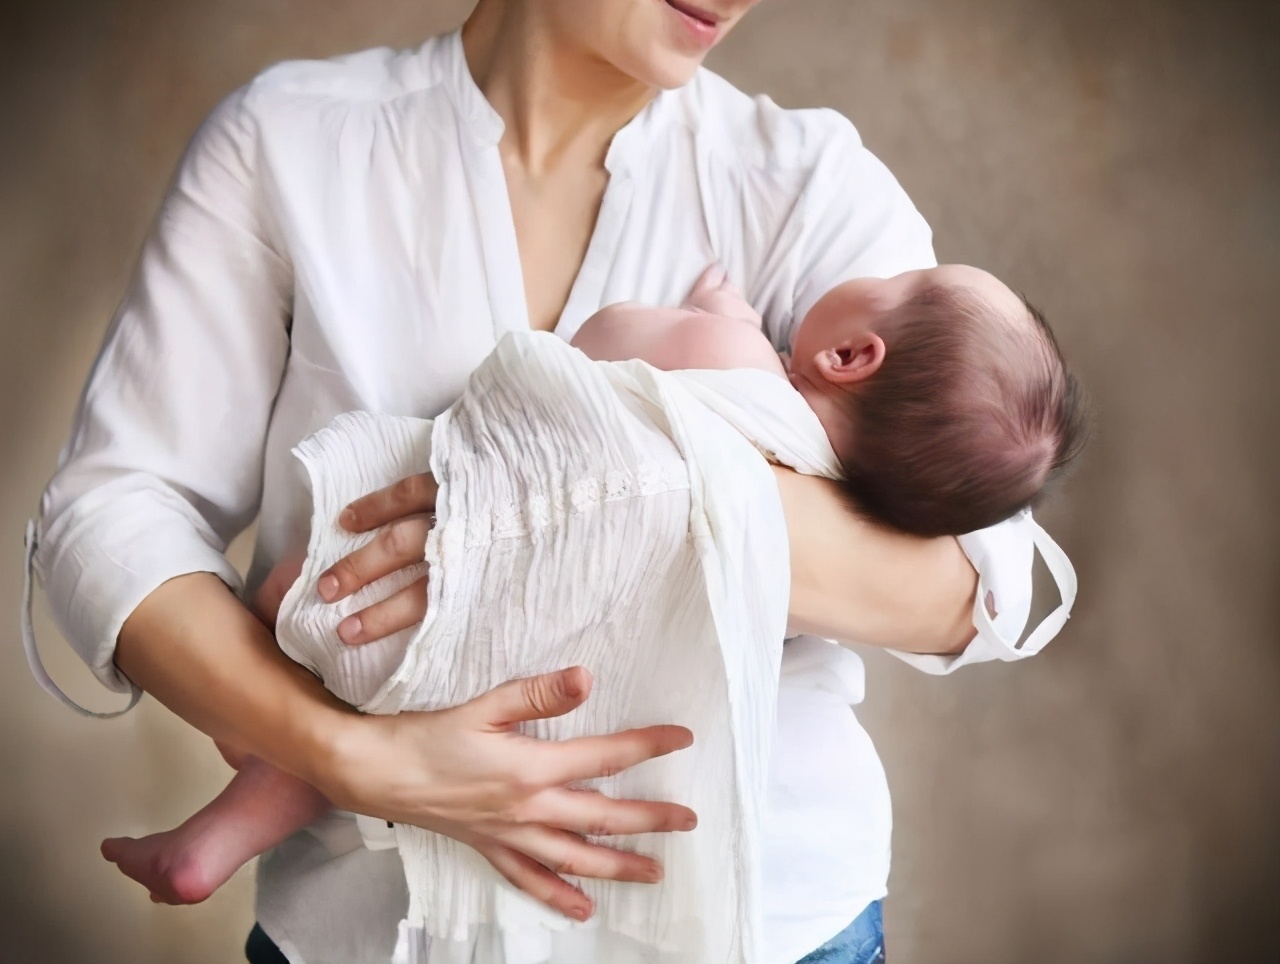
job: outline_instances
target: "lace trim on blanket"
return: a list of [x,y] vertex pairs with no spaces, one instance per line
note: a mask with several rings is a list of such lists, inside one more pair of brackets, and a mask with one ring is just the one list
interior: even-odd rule
[[547,494],[534,494],[521,501],[508,500],[496,506],[489,516],[468,519],[465,540],[466,548],[477,548],[498,540],[522,538],[558,523],[571,516],[587,513],[607,503],[689,489],[688,474],[673,472],[657,461],[640,463],[634,470],[612,470],[602,477],[587,477],[576,480],[566,490],[555,490]]

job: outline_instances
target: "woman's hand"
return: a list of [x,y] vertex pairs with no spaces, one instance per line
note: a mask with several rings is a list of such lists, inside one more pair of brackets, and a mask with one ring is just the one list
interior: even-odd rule
[[520,722],[564,715],[587,700],[592,678],[581,666],[551,674],[509,682],[463,705],[445,711],[362,717],[364,724],[338,745],[331,772],[349,775],[335,786],[317,780],[316,785],[338,807],[440,832],[473,847],[513,885],[573,919],[586,920],[593,910],[588,897],[561,878],[561,874],[648,883],[660,881],[663,868],[651,858],[590,843],[583,837],[693,830],[697,818],[689,808],[670,803],[614,800],[594,791],[574,789],[567,784],[613,774],[692,744],[692,733],[679,726],[657,726],[554,743],[525,736],[516,727]]
[[337,806],[438,831],[472,846],[518,887],[572,917],[591,913],[588,900],[557,874],[628,880],[656,880],[662,871],[651,859],[587,842],[583,837],[692,829],[696,818],[688,808],[671,803],[615,800],[566,785],[611,774],[691,745],[693,735],[683,727],[659,726],[561,742],[537,740],[519,733],[519,722],[563,715],[587,700],[592,678],[581,667],[507,683],[462,705],[443,711],[382,716],[363,715],[328,692],[318,677],[283,655],[266,626],[212,573],[194,573],[169,580],[147,596],[121,628],[115,662],[130,679],[191,724],[223,744],[258,757],[316,787]]
[[[337,602],[382,577],[423,560],[427,535],[433,523],[431,514],[438,492],[438,485],[429,473],[408,477],[393,485],[370,494],[354,502],[343,511],[339,523],[351,533],[364,533],[385,525],[386,529],[369,544],[345,557],[320,576],[317,586],[321,598],[328,602]],[[377,640],[414,625],[424,618],[427,607],[426,580],[424,576],[391,596],[343,620],[337,631],[341,640],[349,645],[359,645]]]
[[[339,807],[441,832],[473,847],[515,886],[570,917],[584,921],[592,913],[589,899],[560,874],[651,883],[661,879],[662,867],[649,858],[590,843],[583,837],[691,830],[697,818],[689,808],[670,803],[613,800],[596,792],[570,788],[569,784],[611,774],[692,744],[692,733],[680,726],[659,726],[561,742],[540,741],[518,732],[519,722],[560,716],[583,704],[591,689],[591,676],[581,666],[552,674],[506,683],[464,705],[443,711],[366,717],[364,727],[339,752],[332,770],[351,773],[351,779],[320,788]],[[374,541],[339,561],[319,577],[318,590],[328,602],[343,599],[379,578],[423,560],[439,486],[425,472],[363,497],[346,508],[338,521],[348,531],[359,533],[387,526]],[[368,643],[418,623],[426,615],[426,579],[347,618],[339,627],[339,637],[352,646]]]

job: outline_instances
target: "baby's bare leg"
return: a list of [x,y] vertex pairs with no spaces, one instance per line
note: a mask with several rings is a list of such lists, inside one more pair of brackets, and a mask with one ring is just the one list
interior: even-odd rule
[[275,846],[320,817],[330,805],[317,790],[254,757],[247,757],[237,774],[217,798],[177,828],[138,839],[118,838],[104,840],[100,852],[124,873],[147,887],[156,903],[191,904],[205,900],[248,861]]
[[[123,873],[147,886],[155,903],[190,904],[205,900],[249,860],[284,841],[289,836],[318,819],[330,806],[327,800],[311,786],[254,757],[239,753],[235,748],[218,745],[222,755],[238,772],[218,797],[177,828],[138,839],[116,838],[103,841],[100,851],[107,860],[117,864]],[[255,609],[268,625],[273,625],[280,604],[301,569],[300,557],[276,566],[255,598]]]

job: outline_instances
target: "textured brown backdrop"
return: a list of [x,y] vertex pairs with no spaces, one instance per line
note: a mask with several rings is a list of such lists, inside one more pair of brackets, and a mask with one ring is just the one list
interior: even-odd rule
[[[791,106],[832,105],[851,116],[934,224],[940,256],[990,267],[1042,302],[1097,401],[1098,433],[1084,466],[1042,517],[1075,558],[1083,582],[1077,615],[1059,641],[1030,664],[979,668],[936,681],[872,654],[866,721],[883,753],[897,802],[896,859],[888,926],[894,964],[1172,964],[1280,961],[1280,609],[1277,605],[1277,308],[1280,304],[1280,7],[1277,3],[1019,0],[772,0],[753,14],[712,60],[734,82]],[[23,667],[16,633],[21,526],[53,464],[83,379],[183,143],[215,100],[272,61],[387,44],[406,46],[462,20],[466,0],[27,0],[0,12],[0,445],[5,469],[0,481],[0,608],[6,627],[0,652],[0,961],[136,964],[233,962],[250,919],[251,875],[243,874],[203,907],[160,909],[95,855],[102,835],[168,826],[206,799],[227,776],[211,746],[152,702],[116,724],[92,724],[67,714],[37,691]],[[84,699],[107,703],[43,618],[40,626],[53,673]]]

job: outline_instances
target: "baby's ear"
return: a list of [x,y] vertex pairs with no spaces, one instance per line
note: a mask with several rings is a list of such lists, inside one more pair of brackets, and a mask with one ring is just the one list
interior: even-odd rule
[[878,371],[885,357],[886,349],[883,339],[873,333],[866,332],[859,334],[839,345],[821,352],[816,360],[816,366],[826,381],[836,385],[850,385],[866,380]]

